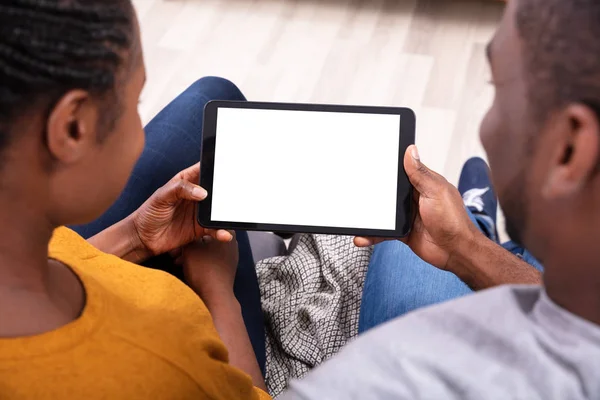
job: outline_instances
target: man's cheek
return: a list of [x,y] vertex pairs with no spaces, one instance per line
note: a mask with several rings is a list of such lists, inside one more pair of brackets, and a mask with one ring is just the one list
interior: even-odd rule
[[498,118],[493,106],[487,113],[483,119],[480,128],[480,132],[479,134],[481,142],[486,152],[489,159],[493,158],[493,153],[496,146],[494,144],[495,138],[498,134],[499,129],[498,124]]

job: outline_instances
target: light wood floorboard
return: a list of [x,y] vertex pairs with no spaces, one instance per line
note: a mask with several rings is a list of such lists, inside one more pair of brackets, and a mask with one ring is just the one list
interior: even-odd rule
[[149,80],[143,95],[141,111],[145,123],[179,93],[198,78],[207,75],[223,76],[235,82],[250,100],[408,106],[417,112],[417,138],[422,160],[456,184],[463,161],[472,156],[484,154],[478,139],[479,123],[492,100],[493,92],[488,82],[490,76],[484,54],[485,45],[491,38],[502,13],[502,3],[484,0],[161,0],[134,0],[140,19]]

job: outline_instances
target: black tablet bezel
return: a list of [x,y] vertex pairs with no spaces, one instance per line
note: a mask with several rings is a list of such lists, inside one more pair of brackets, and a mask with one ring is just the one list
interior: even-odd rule
[[[413,218],[413,201],[412,186],[409,181],[403,166],[403,159],[406,148],[415,142],[415,126],[416,120],[414,112],[408,108],[309,104],[227,101],[215,100],[207,103],[204,112],[202,139],[201,170],[200,185],[208,191],[208,197],[203,201],[198,203],[197,218],[200,225],[206,228],[215,229],[224,229],[302,233],[311,233],[384,237],[404,237],[410,232]],[[397,210],[405,209],[406,213],[396,213],[396,230],[363,229],[335,227],[286,225],[221,221],[212,221],[211,217],[213,180],[214,176],[214,159],[216,143],[216,135],[217,115],[219,107],[228,108],[285,110],[381,114],[387,114],[400,115],[400,128],[399,163],[397,193]]]

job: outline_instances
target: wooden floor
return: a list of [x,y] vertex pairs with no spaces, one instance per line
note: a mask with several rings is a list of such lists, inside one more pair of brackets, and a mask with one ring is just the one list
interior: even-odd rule
[[416,111],[418,121],[417,138],[423,160],[456,184],[462,163],[470,156],[483,154],[477,137],[479,123],[491,101],[492,89],[488,84],[489,74],[483,51],[501,16],[502,4],[483,0],[134,0],[140,17],[149,79],[140,109],[146,122],[189,84],[201,76],[216,75],[229,78],[239,86],[250,100],[408,106]]

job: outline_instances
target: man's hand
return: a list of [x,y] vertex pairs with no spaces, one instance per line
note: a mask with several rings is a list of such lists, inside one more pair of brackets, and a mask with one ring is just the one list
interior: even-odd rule
[[220,241],[230,242],[233,237],[230,232],[223,230],[208,230],[203,228],[197,223],[196,212],[196,203],[205,199],[207,195],[207,191],[196,184],[199,180],[200,165],[199,163],[179,173],[165,185],[159,189],[130,217],[141,246],[143,257],[149,257],[177,250],[198,238],[208,235]]
[[[416,217],[410,235],[402,240],[423,260],[441,269],[447,269],[449,261],[455,251],[464,247],[464,245],[472,242],[474,238],[482,235],[471,221],[465,209],[462,198],[457,189],[443,177],[427,168],[420,160],[416,146],[410,146],[405,153],[404,166],[410,181],[415,189],[414,195],[416,211]],[[360,247],[368,246],[382,241],[385,239],[356,237],[355,244]]]
[[183,249],[183,253],[178,262],[183,263],[183,269],[187,284],[203,299],[209,309],[213,304],[234,298],[233,288],[239,257],[238,244],[234,234],[232,240],[228,242],[218,241],[209,236],[205,237],[190,244]]
[[[408,176],[415,189],[415,200],[417,211],[412,231],[407,238],[401,239],[423,260],[439,268],[453,273],[474,290],[480,290],[503,284],[541,284],[540,272],[485,236],[477,228],[469,218],[458,190],[438,174],[427,168],[420,160],[415,145],[407,149],[404,159],[404,166]],[[382,241],[385,239],[356,237],[354,242],[358,246],[368,246]]]

